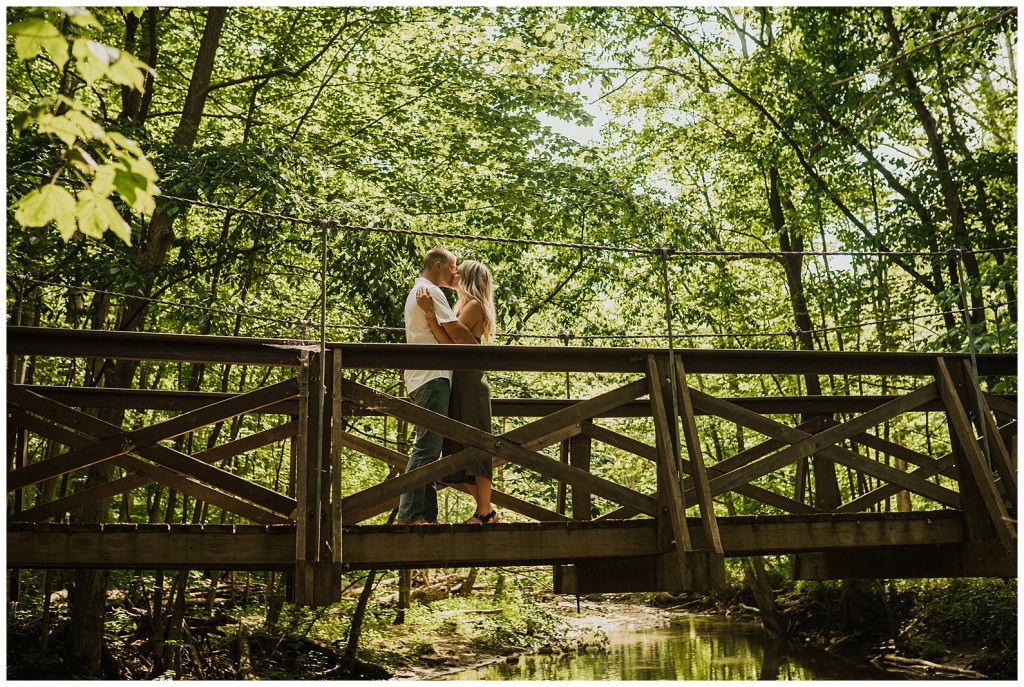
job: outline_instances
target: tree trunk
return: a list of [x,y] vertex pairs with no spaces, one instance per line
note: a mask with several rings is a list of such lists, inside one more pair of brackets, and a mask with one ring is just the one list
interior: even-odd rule
[[[954,103],[949,91],[947,80],[941,78],[938,82],[951,135],[951,139],[959,153],[972,169],[976,167],[975,159],[965,136],[958,125]],[[997,223],[991,212],[986,184],[980,174],[974,173],[971,178],[977,197],[977,213],[983,224],[990,240],[998,238]],[[1016,291],[1012,281],[1008,281],[1003,288],[1009,305],[1016,303]],[[940,72],[944,70],[940,44],[937,43],[931,48]],[[1008,310],[1012,323],[1017,321],[1016,308],[1010,306]],[[997,252],[992,255],[998,264],[1002,264],[1005,259],[1002,253]],[[932,28],[937,32],[938,28],[933,18]],[[994,313],[993,319],[999,315]]]
[[[79,570],[75,571],[74,594],[70,602],[71,618],[72,655],[80,675],[93,677],[100,676],[103,639],[107,575],[107,570]],[[138,363],[131,361],[119,361],[115,366],[107,369],[106,385],[110,387],[130,387]],[[83,523],[102,523],[107,521],[109,514],[110,498],[82,507],[80,516]],[[84,488],[88,489],[110,481],[113,475],[113,464],[108,461],[89,467]],[[124,419],[124,409],[102,409],[96,414],[100,419],[117,426],[122,426]]]
[[195,141],[203,112],[222,30],[227,11],[227,7],[212,7],[208,9],[207,19],[189,86],[181,119],[173,138],[173,142],[186,148],[191,148]]
[[[907,64],[906,57],[900,57],[904,51],[904,45],[895,21],[891,7],[882,7],[882,11],[894,51],[898,57],[896,63],[906,85],[909,99],[927,138],[933,162],[938,175],[939,184],[949,218],[952,237],[955,247],[971,248],[971,242],[967,232],[964,210],[957,185],[950,168],[947,152],[936,122],[926,105],[917,77]],[[971,322],[985,324],[984,299],[979,287],[971,291]],[[980,279],[979,267],[975,255],[968,253],[963,256],[967,277],[977,284]],[[955,274],[951,274],[951,281],[956,281]]]

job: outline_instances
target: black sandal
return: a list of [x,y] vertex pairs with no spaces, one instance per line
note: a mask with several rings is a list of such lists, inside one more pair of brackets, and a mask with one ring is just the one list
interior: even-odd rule
[[501,516],[496,510],[492,510],[491,512],[485,515],[475,515],[474,517],[479,519],[482,524],[491,523],[496,523],[501,520]]

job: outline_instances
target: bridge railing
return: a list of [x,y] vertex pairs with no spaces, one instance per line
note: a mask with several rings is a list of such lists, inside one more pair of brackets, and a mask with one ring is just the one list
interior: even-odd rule
[[[962,511],[966,542],[1016,558],[1016,396],[982,392],[977,378],[1016,376],[1016,355],[981,355],[974,370],[969,356],[908,353],[680,350],[670,359],[665,349],[460,346],[330,343],[323,356],[315,343],[297,341],[8,327],[8,355],[104,361],[122,360],[205,363],[275,371],[275,383],[249,384],[243,393],[56,387],[20,383],[8,385],[9,520],[42,523],[119,494],[136,493],[155,482],[235,516],[235,521],[295,527],[296,598],[326,602],[336,593],[345,529],[394,508],[402,491],[435,481],[490,454],[498,465],[509,462],[572,489],[572,506],[563,508],[528,496],[495,491],[494,504],[527,520],[569,523],[593,519],[600,525],[638,516],[655,522],[658,553],[641,560],[596,562],[593,550],[578,551],[579,564],[559,570],[564,589],[580,589],[587,580],[610,579],[645,568],[658,588],[700,588],[719,583],[724,549],[718,525],[724,495],[734,493],[764,505],[764,513],[815,516],[869,512],[900,492],[909,492],[940,509]],[[368,370],[396,371],[406,367],[516,373],[549,372],[618,376],[621,383],[585,399],[493,399],[494,415],[528,421],[505,433],[482,432],[356,380]],[[435,463],[351,493],[341,493],[347,451],[354,451],[402,471],[406,454],[345,429],[352,417],[370,413],[429,428],[467,447]],[[700,390],[703,375],[782,375],[867,375],[916,380],[904,394],[879,396],[717,397]],[[950,449],[932,456],[871,430],[903,414],[925,411],[946,414]],[[288,442],[288,477],[275,489],[219,466],[227,459],[276,442]],[[274,426],[192,452],[159,444],[240,416],[278,417]],[[595,442],[637,457],[649,467],[653,492],[615,482],[591,465]],[[709,460],[697,418],[706,414],[765,437],[731,456]],[[41,485],[106,462],[122,467],[125,476],[102,484],[88,483],[57,498],[43,498]],[[179,414],[143,427],[123,429],[82,411],[99,408],[162,410]],[[797,562],[798,575],[827,577],[856,566],[825,553],[804,555]],[[649,434],[637,438],[615,430],[615,417],[648,418]],[[71,449],[43,458],[30,435]],[[837,466],[866,488],[841,494]],[[770,477],[795,464],[795,481],[778,486]],[[594,496],[616,505],[594,517]],[[541,452],[557,444],[559,459]],[[777,419],[800,415],[795,426]]]

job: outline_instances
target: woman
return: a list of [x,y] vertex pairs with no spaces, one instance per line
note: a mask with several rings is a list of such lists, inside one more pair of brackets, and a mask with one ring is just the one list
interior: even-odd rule
[[[469,330],[479,343],[493,339],[496,329],[492,279],[487,266],[473,260],[466,260],[458,268],[453,285],[459,297],[454,311],[461,323]],[[490,386],[480,370],[455,370],[453,374],[449,415],[454,419],[487,432],[491,432]],[[464,483],[468,492],[476,500],[475,514],[465,522],[469,524],[497,523],[501,518],[491,503],[492,461],[488,456],[484,461],[466,468],[461,472],[447,476],[441,482],[450,484]],[[433,300],[426,292],[417,295],[417,303],[428,315],[428,320],[433,322]],[[446,438],[441,455],[449,455],[463,449],[462,445]],[[443,329],[431,327],[439,343],[453,343]]]

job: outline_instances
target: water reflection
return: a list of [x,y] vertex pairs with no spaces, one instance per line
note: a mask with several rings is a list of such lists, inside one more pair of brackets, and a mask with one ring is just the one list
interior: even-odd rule
[[759,624],[704,616],[683,616],[666,628],[610,632],[608,652],[577,655],[525,655],[515,664],[500,663],[447,676],[451,680],[757,680],[868,679],[893,679],[899,676],[885,672],[866,662],[854,663],[823,652],[796,651],[784,642],[769,640]]

